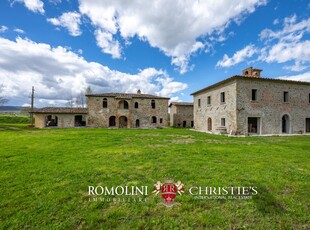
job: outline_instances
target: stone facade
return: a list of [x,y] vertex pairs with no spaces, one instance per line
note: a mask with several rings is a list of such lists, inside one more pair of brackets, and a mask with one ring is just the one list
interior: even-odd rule
[[[310,83],[306,82],[291,81],[276,79],[260,78],[260,71],[253,76],[251,75],[243,76],[234,76],[225,80],[193,93],[194,99],[194,117],[195,129],[202,131],[213,133],[225,133],[251,135],[278,134],[295,134],[310,133]],[[226,94],[224,103],[222,99],[222,93]]]
[[44,108],[38,109],[34,111],[35,127],[40,128],[50,127],[67,128],[87,126],[87,114],[88,110],[84,108],[78,108],[56,107],[46,107]]
[[181,102],[173,102],[169,104],[170,110],[170,126],[177,127],[193,127],[194,125],[193,107],[193,103]]
[[138,90],[137,94],[105,93],[107,94],[94,94],[86,95],[88,99],[88,126],[93,127],[108,127],[131,128],[149,128],[168,127],[168,102],[169,98],[162,97],[146,94],[142,94]]

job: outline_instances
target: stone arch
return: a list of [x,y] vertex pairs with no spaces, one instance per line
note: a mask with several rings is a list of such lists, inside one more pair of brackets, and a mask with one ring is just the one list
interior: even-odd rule
[[119,119],[119,128],[127,128],[128,120],[126,116],[120,116]]
[[208,131],[212,131],[212,120],[210,116],[207,120],[207,129]]
[[140,126],[140,120],[138,119],[136,119],[136,128],[139,128]]
[[109,119],[109,127],[115,127],[116,125],[116,117],[114,116],[110,116]]
[[291,133],[291,122],[290,115],[286,113],[284,114],[282,114],[281,119],[281,129],[282,133],[287,133],[287,134]]
[[129,105],[127,101],[125,100],[121,100],[119,103],[119,109],[128,109],[129,107]]

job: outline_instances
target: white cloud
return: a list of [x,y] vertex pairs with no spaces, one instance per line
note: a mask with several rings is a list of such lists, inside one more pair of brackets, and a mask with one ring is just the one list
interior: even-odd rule
[[32,86],[35,86],[36,96],[36,106],[55,105],[65,105],[67,99],[73,97],[83,90],[88,86],[92,87],[94,92],[122,92],[133,93],[140,89],[145,93],[171,97],[176,93],[181,91],[187,87],[186,83],[176,82],[163,70],[158,70],[154,68],[147,68],[139,71],[135,74],[129,74],[110,69],[96,62],[87,62],[84,58],[73,52],[61,46],[53,47],[47,44],[34,42],[28,39],[23,39],[18,37],[15,42],[4,38],[0,38],[0,48],[1,52],[0,61],[0,80],[5,83],[5,87],[2,93],[9,98],[11,103],[16,103],[20,104],[29,103],[29,95]]
[[286,76],[282,76],[278,77],[279,79],[290,80],[299,81],[310,82],[310,72],[306,72],[301,74],[296,75]]
[[229,58],[227,54],[224,54],[223,59],[217,62],[216,66],[219,67],[229,67],[237,64],[244,61],[248,58],[252,57],[254,54],[258,52],[254,45],[251,44],[238,51],[230,58]]
[[276,25],[280,23],[278,22],[280,22],[278,18],[277,18],[273,21],[273,25]]
[[69,31],[70,35],[75,36],[80,36],[82,33],[81,29],[80,31],[81,20],[81,16],[79,13],[75,12],[65,12],[67,13],[63,13],[59,18],[50,18],[46,20],[54,25],[59,26],[66,28]]
[[121,48],[119,42],[113,38],[112,34],[104,31],[100,29],[97,29],[95,32],[96,42],[97,40],[97,45],[101,48],[104,53],[111,54],[113,58],[121,58]]
[[204,0],[197,1],[185,0],[170,0],[144,1],[134,0],[130,1],[114,0],[96,1],[98,0],[80,0],[80,12],[88,16],[96,29],[96,36],[98,42],[98,34],[103,34],[103,45],[97,42],[104,52],[114,55],[116,58],[115,52],[111,52],[112,48],[120,53],[121,48],[116,39],[120,37],[126,41],[135,36],[144,41],[148,42],[151,47],[159,48],[164,54],[172,58],[172,64],[179,67],[181,74],[191,69],[190,62],[191,56],[199,50],[203,50],[206,46],[207,41],[200,41],[218,31],[224,31],[231,21],[235,21],[240,22],[244,15],[253,12],[257,6],[266,4],[266,0],[242,0],[237,2],[228,0],[216,1],[211,2]]
[[43,6],[44,8],[44,3],[40,0],[14,0],[13,3],[17,2],[22,3],[24,4],[26,8],[33,12],[37,13],[37,12],[41,14],[44,14],[45,12]]
[[[310,18],[297,22],[297,18],[295,14],[294,16],[285,18],[284,20],[283,29],[278,31],[273,31],[269,29],[263,30],[260,34],[260,39],[265,42],[266,46],[262,51],[262,53],[259,59],[266,62],[271,63],[271,62],[284,63],[289,61],[293,61],[296,63],[302,64],[310,61],[310,40],[303,40],[304,35],[310,32]],[[297,64],[295,66],[292,70],[297,70]],[[301,70],[304,68],[298,68]]]
[[3,25],[1,25],[0,28],[0,33],[3,33],[7,31],[8,29],[8,27]]
[[13,30],[17,33],[24,34],[26,32],[24,30],[17,28],[16,28]]

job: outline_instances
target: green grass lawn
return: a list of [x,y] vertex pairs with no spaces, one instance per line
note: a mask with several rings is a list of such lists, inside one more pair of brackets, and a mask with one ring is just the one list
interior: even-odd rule
[[[310,189],[310,136],[229,138],[225,136],[215,136],[183,129],[130,130],[122,129],[93,129],[89,128],[65,129],[31,129],[14,126],[15,130],[9,128],[0,130],[0,183],[1,189],[0,208],[0,229],[18,229],[22,228],[35,229],[169,229],[309,229]],[[257,186],[258,194],[251,200],[195,200],[187,191],[181,196],[176,199],[181,205],[170,208],[158,205],[161,195],[155,196],[151,192],[153,185],[157,180],[163,181],[168,177],[183,181],[185,189],[194,186]],[[147,202],[142,203],[126,202],[89,202],[88,185],[116,186],[121,185],[148,185],[150,189]]]

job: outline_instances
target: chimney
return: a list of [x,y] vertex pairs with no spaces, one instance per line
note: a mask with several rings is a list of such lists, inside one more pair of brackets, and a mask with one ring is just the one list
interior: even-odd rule
[[247,77],[260,78],[260,73],[264,70],[260,69],[254,69],[253,67],[249,67],[249,68],[243,70],[242,73],[243,76]]
[[139,88],[137,91],[137,94],[141,95],[139,94],[141,94],[141,90]]

